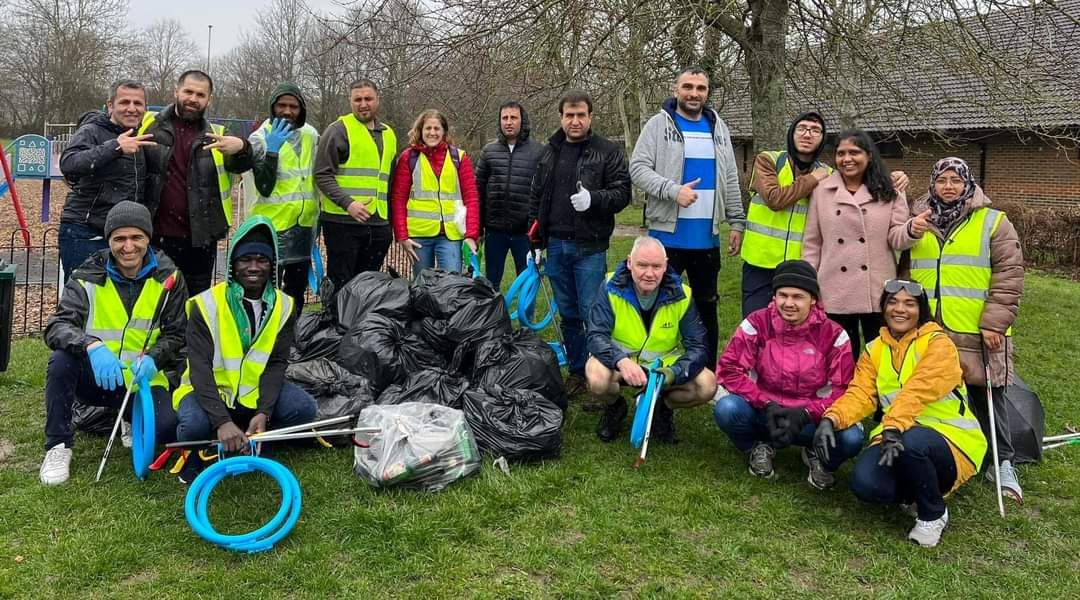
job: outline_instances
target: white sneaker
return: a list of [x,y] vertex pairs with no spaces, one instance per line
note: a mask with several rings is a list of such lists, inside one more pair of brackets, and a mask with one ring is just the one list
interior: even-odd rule
[[931,521],[926,521],[916,518],[915,525],[909,533],[908,538],[922,547],[930,548],[935,546],[939,543],[942,533],[948,522],[948,512],[946,508],[945,513],[938,519]]
[[713,396],[709,403],[711,406],[715,406],[719,399],[724,397],[730,394],[730,392],[724,388],[724,386],[718,383],[716,391]]
[[123,447],[127,448],[131,448],[133,444],[132,427],[130,423],[125,420],[121,420],[121,439]]
[[64,483],[69,479],[72,450],[64,444],[59,444],[47,450],[39,471],[39,478],[42,483],[46,485],[58,485]]
[[[1021,486],[1015,468],[1010,461],[1006,460],[999,464],[1002,492],[1005,497],[1011,498],[1021,504],[1023,503],[1023,495]],[[986,470],[986,479],[992,483],[994,482],[994,470],[992,464]]]

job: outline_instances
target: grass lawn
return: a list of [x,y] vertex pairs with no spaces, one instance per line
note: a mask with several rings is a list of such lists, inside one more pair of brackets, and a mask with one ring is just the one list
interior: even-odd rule
[[[969,483],[949,502],[951,521],[941,546],[926,551],[904,540],[912,520],[891,508],[862,505],[847,490],[850,464],[841,469],[837,488],[824,493],[811,490],[796,450],[777,454],[778,480],[762,481],[747,475],[745,460],[714,426],[709,407],[676,413],[681,445],[653,445],[643,469],[631,469],[634,453],[626,441],[603,445],[592,434],[597,417],[574,406],[567,415],[565,448],[561,460],[514,467],[509,477],[486,465],[479,475],[437,494],[373,490],[351,473],[352,453],[340,450],[286,450],[275,455],[301,479],[304,507],[297,529],[270,552],[243,556],[209,546],[190,530],[182,514],[185,489],[173,477],[155,473],[143,484],[131,474],[129,451],[117,447],[101,484],[92,481],[105,439],[78,434],[72,480],[60,488],[46,488],[36,481],[41,454],[46,350],[38,338],[15,342],[10,370],[0,375],[0,597],[515,597],[799,597],[949,598],[972,597],[1065,598],[1080,590],[1079,449],[1052,450],[1040,465],[1021,468],[1027,504],[1009,506],[1006,520],[997,517],[992,488],[981,479]],[[1074,366],[1080,345],[1071,324],[1080,312],[1080,284],[1031,274],[1017,330],[1020,372],[1043,397],[1049,435],[1080,421],[1074,390],[1080,381]],[[240,532],[262,524],[277,507],[277,490],[270,480],[253,475],[222,483],[212,505],[212,519],[223,531]],[[721,329],[730,332],[738,321],[738,262],[732,259],[722,269]],[[625,257],[630,240],[620,239],[608,256]]]

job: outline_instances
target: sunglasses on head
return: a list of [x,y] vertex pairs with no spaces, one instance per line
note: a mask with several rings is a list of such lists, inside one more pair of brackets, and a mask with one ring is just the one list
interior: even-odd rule
[[921,284],[911,281],[899,279],[893,279],[885,282],[884,289],[886,293],[893,294],[900,292],[902,290],[906,291],[911,295],[916,297],[924,295],[924,289]]

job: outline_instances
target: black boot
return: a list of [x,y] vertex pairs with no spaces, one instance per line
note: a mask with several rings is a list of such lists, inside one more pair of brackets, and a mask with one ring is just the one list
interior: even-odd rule
[[627,405],[625,399],[618,395],[613,402],[605,407],[602,415],[598,424],[596,432],[599,439],[604,442],[611,442],[619,435],[623,427],[623,423],[628,413]]
[[658,399],[658,402],[654,410],[650,437],[664,444],[677,444],[679,440],[675,432],[673,417],[673,411],[662,399]]

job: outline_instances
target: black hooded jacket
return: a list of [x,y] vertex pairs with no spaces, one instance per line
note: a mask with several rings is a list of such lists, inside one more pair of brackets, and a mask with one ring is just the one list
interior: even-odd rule
[[[818,113],[813,111],[809,111],[800,114],[791,122],[787,134],[787,152],[789,159],[793,161],[797,173],[803,173],[807,172],[817,163],[818,159],[826,144],[826,137],[828,133],[824,118]],[[814,153],[811,161],[805,162],[800,159],[794,143],[795,130],[799,122],[806,120],[814,121],[820,124],[822,129],[822,135],[818,146]]]
[[106,215],[113,206],[121,201],[128,200],[144,204],[147,172],[145,158],[145,151],[141,149],[133,155],[125,155],[120,151],[116,138],[128,129],[112,122],[106,113],[99,111],[89,111],[81,116],[77,130],[62,153],[59,164],[62,172],[72,188],[65,201],[60,223],[82,224],[103,233]]
[[521,107],[521,130],[512,153],[498,124],[497,140],[485,145],[476,164],[475,173],[480,196],[482,229],[511,234],[525,234],[527,230],[531,182],[538,162],[544,150],[544,145],[530,138],[530,123],[526,110]]

